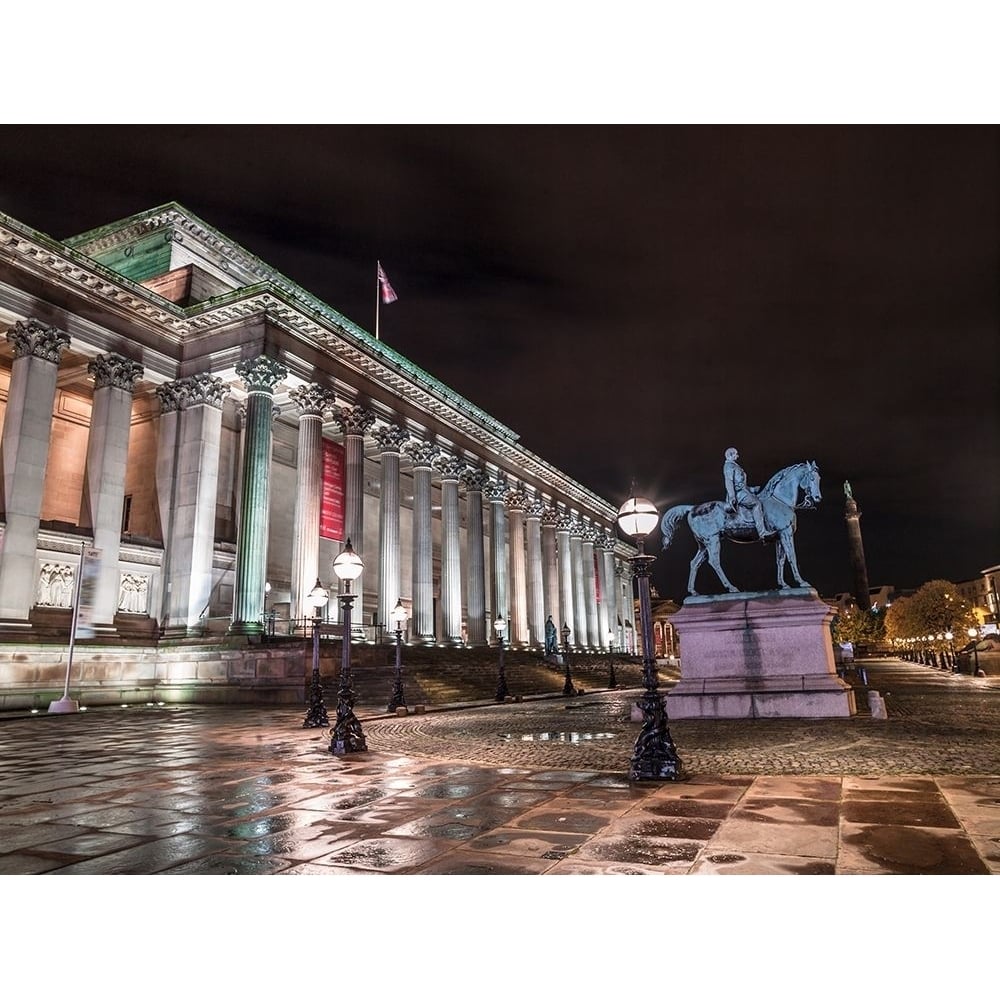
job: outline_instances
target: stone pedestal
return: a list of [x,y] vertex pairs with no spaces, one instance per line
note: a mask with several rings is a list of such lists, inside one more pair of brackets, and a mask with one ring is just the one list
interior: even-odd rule
[[681,639],[681,679],[666,699],[670,719],[692,718],[793,718],[848,717],[856,713],[853,690],[836,675],[829,625],[835,612],[810,588],[689,598],[671,620]]

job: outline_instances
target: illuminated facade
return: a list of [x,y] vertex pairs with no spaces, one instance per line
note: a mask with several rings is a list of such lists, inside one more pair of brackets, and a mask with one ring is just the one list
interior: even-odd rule
[[0,590],[0,706],[18,704],[29,691],[53,690],[60,675],[78,578],[84,582],[82,607],[91,638],[79,648],[79,689],[156,687],[166,698],[267,690],[280,700],[301,696],[302,654],[289,643],[268,642],[314,612],[306,599],[318,578],[332,586],[331,562],[347,538],[366,561],[354,617],[376,643],[398,599],[410,610],[410,640],[447,646],[493,642],[491,623],[498,613],[510,622],[506,638],[518,648],[542,648],[546,616],[569,626],[576,649],[622,648],[634,627],[627,545],[615,538],[615,508],[519,444],[518,435],[178,205],[170,204],[60,243],[0,214],[0,397],[3,402]]

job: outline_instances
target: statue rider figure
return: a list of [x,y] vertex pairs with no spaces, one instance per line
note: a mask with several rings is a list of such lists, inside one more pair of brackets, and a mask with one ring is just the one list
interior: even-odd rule
[[728,448],[725,453],[725,460],[723,469],[726,488],[726,510],[735,515],[738,508],[748,509],[751,513],[759,537],[762,542],[768,533],[765,525],[761,502],[748,486],[746,474],[737,461],[739,456],[736,448]]

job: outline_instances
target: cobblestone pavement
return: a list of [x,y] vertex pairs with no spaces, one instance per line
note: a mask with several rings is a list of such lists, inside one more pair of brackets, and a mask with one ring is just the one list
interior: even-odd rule
[[369,751],[333,757],[326,730],[301,729],[303,710],[178,707],[95,711],[74,715],[0,718],[0,874],[841,874],[981,874],[1000,872],[999,686],[898,662],[872,665],[869,682],[886,696],[890,720],[679,722],[671,729],[690,776],[686,782],[631,783],[624,777],[638,725],[628,718],[635,691],[397,717],[363,717]]
[[[997,679],[975,679],[898,661],[873,662],[867,666],[869,685],[885,697],[889,720],[876,720],[866,713],[844,720],[687,720],[670,722],[670,731],[686,769],[694,773],[798,775],[1000,774],[1000,684]],[[465,711],[372,720],[366,726],[370,747],[496,765],[623,770],[627,765],[639,726],[629,718],[638,693],[618,691],[570,699],[549,700]],[[863,709],[864,691],[858,690],[859,708]]]

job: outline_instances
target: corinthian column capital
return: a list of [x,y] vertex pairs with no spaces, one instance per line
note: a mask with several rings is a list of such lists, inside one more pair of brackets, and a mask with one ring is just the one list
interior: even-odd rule
[[373,435],[382,453],[399,453],[402,447],[410,438],[409,432],[405,428],[395,425],[383,425],[378,427],[373,431]]
[[546,511],[545,503],[539,499],[535,498],[530,501],[526,507],[526,518],[531,519],[542,519]]
[[452,481],[456,482],[460,480],[466,466],[462,460],[454,456],[442,453],[434,461],[435,468],[439,471],[442,481]]
[[236,373],[244,382],[248,391],[272,393],[275,385],[288,375],[288,368],[277,360],[262,355],[255,358],[242,361],[236,365]]
[[122,389],[130,393],[134,392],[135,384],[143,372],[142,366],[136,362],[114,353],[96,356],[88,365],[88,372],[95,376],[95,389],[110,387]]
[[528,496],[516,487],[507,491],[504,498],[507,505],[510,510],[523,512],[527,506]]
[[17,321],[12,328],[7,331],[6,338],[12,345],[15,360],[27,356],[36,357],[56,364],[60,361],[62,350],[71,343],[69,335],[53,326],[46,325],[35,319]]
[[463,484],[468,492],[483,492],[490,480],[488,474],[482,470],[467,465],[461,474],[461,480]]
[[418,440],[412,440],[405,446],[404,450],[415,468],[432,468],[441,450],[435,445],[429,442]]
[[577,523],[572,515],[566,512],[556,514],[557,531],[571,533],[577,527]]
[[300,416],[322,416],[334,408],[335,396],[332,391],[313,383],[303,385],[291,390],[288,395],[298,408]]
[[491,503],[505,503],[509,489],[509,485],[504,477],[495,479],[487,479],[483,491],[484,494]]
[[338,423],[343,433],[347,435],[364,436],[375,422],[376,418],[375,414],[360,405],[356,404],[351,406],[344,406],[339,412],[335,411],[333,415],[334,421]]
[[205,373],[186,377],[157,387],[155,391],[160,402],[161,412],[165,413],[177,410],[183,410],[196,405],[210,405],[220,410],[228,393],[228,389],[222,379]]

